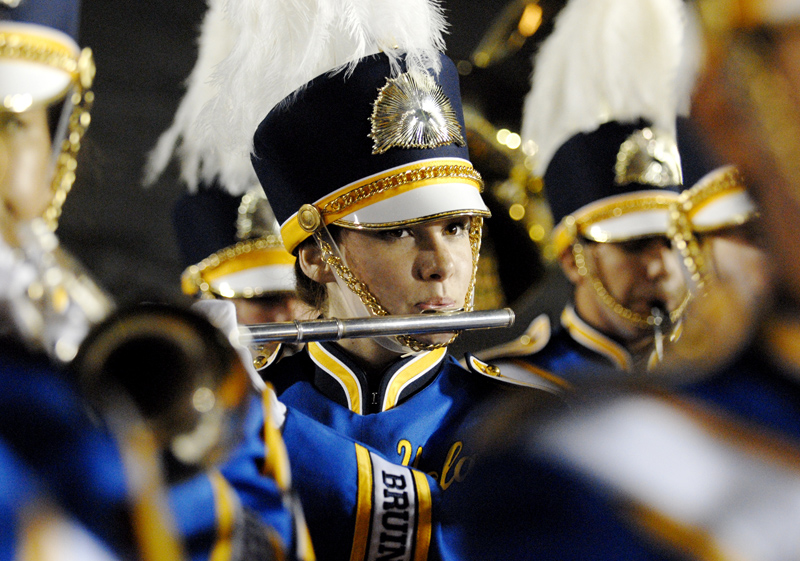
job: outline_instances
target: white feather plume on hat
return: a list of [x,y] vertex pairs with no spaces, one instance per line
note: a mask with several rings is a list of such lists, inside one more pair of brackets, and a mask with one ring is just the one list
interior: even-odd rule
[[675,136],[675,118],[681,114],[688,114],[690,94],[698,61],[698,47],[688,48],[686,42],[691,36],[683,0],[570,0],[557,17],[553,32],[544,42],[535,58],[531,90],[526,98],[523,112],[522,137],[538,144],[536,172],[543,175],[555,151],[567,140],[579,132],[590,132],[608,121],[634,122],[640,118],[648,119],[656,127]]
[[223,157],[218,142],[206,135],[200,135],[197,123],[202,109],[217,93],[217,86],[211,79],[216,67],[229,55],[238,35],[237,31],[224,13],[225,0],[208,0],[208,9],[201,24],[198,42],[198,56],[195,65],[186,82],[186,92],[179,105],[171,126],[161,135],[155,148],[150,153],[145,172],[145,184],[151,184],[163,173],[173,156],[177,156],[180,163],[180,177],[187,185],[190,192],[195,192],[200,183],[210,185],[217,179],[221,179],[222,186],[235,195],[240,195],[258,182],[247,154],[240,157]]
[[198,168],[203,179],[216,170],[222,183],[231,192],[243,191],[250,184],[236,166],[228,166],[227,161],[249,160],[254,132],[267,113],[293,92],[315,77],[329,71],[348,71],[359,58],[382,51],[388,55],[395,71],[401,55],[405,55],[409,69],[439,71],[439,53],[445,49],[443,35],[446,23],[438,0],[227,0],[224,9],[229,28],[235,30],[235,42],[223,60],[213,66],[211,81],[204,84],[215,92],[212,99],[203,105],[191,134],[197,136],[191,141],[204,149],[198,151]]

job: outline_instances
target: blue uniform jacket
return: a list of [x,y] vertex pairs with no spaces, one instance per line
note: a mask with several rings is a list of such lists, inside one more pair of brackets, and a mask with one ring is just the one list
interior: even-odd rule
[[[518,391],[530,392],[532,401],[540,398],[547,407],[555,405],[553,396],[499,378],[496,369],[472,358],[466,371],[443,348],[396,360],[383,374],[379,388],[369,388],[363,373],[336,344],[309,343],[304,350],[269,367],[268,377],[282,401],[288,406],[283,432],[291,463],[293,484],[300,497],[318,559],[449,559],[448,544],[442,539],[441,528],[446,522],[440,515],[439,504],[452,488],[469,484],[481,431],[480,410],[487,402]],[[231,481],[243,497],[258,485],[246,480]],[[264,459],[255,453],[251,461],[258,466]],[[250,440],[259,441],[260,434],[250,434]]]
[[136,551],[129,514],[128,485],[119,448],[110,434],[94,422],[69,380],[42,358],[30,355],[14,345],[4,343],[0,348],[0,448],[0,560],[18,559],[21,548],[41,540],[49,523],[63,520],[74,536],[83,535],[79,543],[93,543],[92,550],[108,557],[133,555]]
[[178,560],[185,556],[194,560],[246,558],[276,550],[285,558],[292,558],[287,550],[293,537],[292,516],[273,480],[262,477],[262,511],[271,513],[266,522],[274,524],[279,539],[271,539],[262,526],[251,525],[231,486],[216,472],[198,475],[167,490],[157,476],[160,461],[153,450],[133,442],[124,443],[103,424],[103,419],[92,413],[66,372],[57,369],[43,357],[31,355],[14,344],[2,344],[0,356],[0,561],[11,561],[25,555],[45,555],[48,547],[69,548],[73,556],[91,561],[118,559],[149,559],[156,553]]
[[624,346],[584,322],[570,304],[565,307],[561,315],[559,325],[551,329],[549,318],[545,315],[537,317],[522,336],[515,340],[477,353],[481,359],[490,361],[501,369],[502,375],[531,383],[547,381],[551,390],[569,388],[572,384],[587,381],[600,372],[610,369],[627,372],[633,371],[634,358]]
[[525,407],[517,407],[513,422],[526,427],[512,445],[502,441],[509,415],[496,413],[486,419],[487,430],[496,434],[474,476],[483,483],[452,497],[447,507],[463,515],[462,524],[449,527],[451,542],[461,544],[459,555],[466,560],[520,559],[538,560],[800,559],[800,538],[795,527],[800,508],[800,392],[796,372],[789,372],[758,348],[750,348],[729,366],[714,374],[666,391],[658,386],[641,385],[603,390],[595,386],[587,392],[593,395],[569,414],[554,421],[525,413]]

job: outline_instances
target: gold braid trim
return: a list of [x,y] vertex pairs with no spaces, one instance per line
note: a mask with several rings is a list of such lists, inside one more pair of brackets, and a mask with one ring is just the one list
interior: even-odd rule
[[91,121],[90,109],[94,101],[94,93],[89,90],[93,82],[95,71],[95,66],[91,50],[86,47],[81,53],[77,63],[78,77],[70,101],[72,105],[72,110],[69,118],[66,136],[61,144],[61,152],[58,157],[52,184],[53,197],[43,216],[48,227],[53,231],[57,228],[63,205],[76,179],[77,155],[81,146],[81,141]]
[[[266,237],[244,240],[233,245],[222,249],[207,257],[197,264],[189,266],[184,272],[182,276],[183,289],[186,294],[193,294],[199,290],[202,294],[210,294],[216,296],[222,296],[206,280],[204,276],[205,271],[215,269],[225,262],[237,258],[242,255],[261,250],[276,248],[284,249],[280,237],[270,235]],[[247,298],[260,297],[265,291],[260,287],[248,287],[234,297]]]
[[75,53],[67,46],[58,42],[41,37],[16,31],[12,32],[0,32],[0,58],[12,58],[46,65],[74,75],[78,69],[78,62],[75,57]]
[[[625,307],[612,296],[605,287],[593,269],[588,266],[586,262],[583,244],[579,243],[572,244],[572,250],[578,272],[582,276],[588,278],[593,288],[604,305],[619,316],[643,329],[657,326],[657,318],[651,314],[646,317]],[[691,298],[691,294],[688,291],[682,302],[676,309],[669,313],[670,320],[673,324],[681,318]]]
[[668,230],[667,234],[680,254],[682,261],[691,281],[698,290],[705,284],[706,270],[705,259],[695,234],[685,206],[686,201],[678,201],[670,209]]
[[389,190],[405,185],[427,180],[445,178],[454,178],[474,181],[482,192],[483,182],[481,176],[471,165],[434,165],[406,171],[380,179],[354,189],[337,197],[323,206],[321,210],[322,215],[340,213],[364,201]]
[[704,181],[681,193],[678,200],[688,214],[697,206],[700,206],[707,201],[715,197],[720,193],[744,188],[744,181],[741,172],[736,168],[731,166],[722,173],[716,174],[708,181]]
[[586,225],[590,225],[608,219],[621,216],[630,212],[643,211],[668,208],[671,202],[670,198],[665,196],[656,196],[656,197],[645,199],[637,199],[617,202],[610,206],[602,207],[587,213],[575,219],[578,232],[582,233],[582,228]]

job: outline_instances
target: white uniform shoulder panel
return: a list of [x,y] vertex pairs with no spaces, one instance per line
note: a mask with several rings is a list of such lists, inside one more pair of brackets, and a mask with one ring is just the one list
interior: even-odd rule
[[550,339],[551,335],[551,327],[549,317],[545,314],[541,314],[534,319],[522,335],[512,341],[495,346],[476,353],[476,356],[485,361],[490,361],[499,358],[526,356],[539,352],[546,346]]
[[498,365],[485,362],[472,355],[466,355],[466,367],[472,372],[512,385],[539,389],[547,391],[551,393],[558,393],[559,389],[558,386],[544,378],[530,375],[524,376],[510,375],[506,375],[505,368]]

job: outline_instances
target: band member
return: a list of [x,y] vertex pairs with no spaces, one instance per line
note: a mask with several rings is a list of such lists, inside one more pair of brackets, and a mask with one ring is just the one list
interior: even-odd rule
[[[130,476],[135,469],[152,469],[158,474],[156,457],[132,446],[128,432],[112,430],[87,413],[87,403],[65,371],[89,329],[112,309],[109,300],[61,248],[53,233],[65,198],[73,183],[77,151],[89,120],[94,69],[91,51],[76,44],[79,3],[31,0],[25,3],[0,3],[0,194],[0,374],[0,461],[3,483],[0,493],[0,553],[5,559],[78,557],[89,559],[149,559],[157,542],[165,553],[179,558],[183,554],[168,512],[163,507],[159,475],[142,474],[141,481],[152,486],[150,495],[141,494]],[[134,513],[149,509],[154,526],[138,525]]]
[[[246,345],[238,325],[286,321],[302,317],[308,311],[295,295],[294,257],[284,249],[274,212],[265,198],[246,153],[220,158],[219,139],[198,135],[200,110],[214,97],[216,91],[211,81],[214,69],[226,58],[238,34],[238,27],[223,16],[224,1],[210,0],[201,28],[197,61],[188,79],[188,86],[170,128],[163,133],[149,157],[144,183],[151,184],[162,174],[173,157],[179,161],[180,179],[189,191],[178,199],[173,210],[173,221],[181,256],[186,267],[181,279],[182,292],[199,300],[191,308],[207,317],[233,340]],[[278,427],[283,418],[283,407],[258,372],[277,357],[274,346],[251,346],[242,360],[251,379],[250,411],[244,423],[263,425],[257,447],[264,458],[256,471],[259,479],[259,497],[255,504],[244,502],[233,492],[224,476],[242,477],[251,466],[233,457],[220,473],[216,469],[172,488],[170,497],[184,537],[204,553],[210,545],[212,558],[224,553],[224,547],[232,547],[234,556],[260,555],[269,558],[314,559],[300,505],[292,491],[290,469]],[[235,504],[237,516],[232,520],[225,513]],[[257,507],[260,520],[252,513]],[[239,453],[247,453],[247,445]]]
[[[252,554],[289,556],[291,542],[273,538],[286,535],[247,514],[229,484],[203,461],[227,449],[237,433],[235,421],[247,403],[248,379],[239,349],[205,317],[172,307],[111,313],[114,306],[59,245],[53,233],[63,203],[75,177],[77,152],[89,121],[94,70],[91,51],[76,44],[79,3],[30,0],[0,4],[0,73],[2,77],[0,124],[1,268],[0,297],[2,320],[0,371],[0,453],[4,482],[0,496],[2,515],[0,546],[5,558],[157,559],[204,559],[221,552],[234,559]],[[181,515],[187,505],[217,522],[196,533]],[[273,512],[291,521],[293,515],[281,501],[281,488],[275,483]],[[184,501],[186,487],[194,488],[191,501]],[[194,377],[204,382],[200,388],[189,383]],[[196,401],[200,389],[206,396],[202,404]],[[279,441],[271,443],[271,450],[279,449]]]
[[752,336],[764,312],[769,306],[771,277],[768,256],[764,250],[756,205],[749,195],[741,173],[733,166],[722,166],[710,172],[692,187],[683,192],[671,210],[669,234],[680,254],[685,276],[692,297],[678,335],[668,347],[661,370],[683,370],[710,371],[729,361]]
[[554,376],[553,385],[562,387],[582,377],[597,364],[623,371],[644,371],[657,360],[674,324],[681,318],[688,299],[677,257],[667,236],[669,208],[685,185],[690,185],[703,174],[696,172],[693,158],[697,145],[689,123],[684,119],[689,92],[680,90],[682,76],[692,74],[685,61],[694,50],[679,2],[650,2],[616,20],[605,15],[600,3],[584,10],[571,3],[558,14],[554,31],[545,39],[534,60],[532,87],[524,106],[522,136],[536,147],[537,172],[543,176],[544,187],[554,220],[552,241],[559,265],[573,287],[572,298],[562,312],[559,325],[552,327],[546,314],[535,319],[520,339],[480,352],[479,357],[495,362],[508,375],[523,379],[544,375]]
[[[252,152],[252,164],[280,223],[285,248],[297,256],[298,293],[324,317],[350,318],[405,314],[432,314],[471,309],[483,219],[489,214],[480,194],[483,183],[469,161],[455,65],[441,53],[443,22],[439,6],[431,2],[389,2],[368,8],[352,3],[346,19],[324,1],[307,7],[310,13],[295,13],[294,3],[265,3],[262,10],[233,11],[228,15],[256,36],[244,32],[214,77],[221,93],[207,107],[212,124],[207,130],[233,152]],[[439,558],[450,547],[439,539],[437,505],[452,486],[468,485],[477,431],[472,422],[485,399],[521,388],[484,363],[471,359],[466,371],[446,352],[455,332],[426,335],[355,339],[307,344],[302,352],[273,363],[265,372],[287,409],[282,428],[292,467],[293,482],[302,502],[317,557],[326,559]],[[259,500],[257,477],[230,477],[230,481],[251,505]],[[259,425],[251,434],[251,467],[263,463]],[[251,121],[256,118],[244,139],[229,136],[240,129],[229,124]]]

